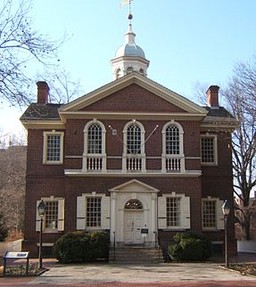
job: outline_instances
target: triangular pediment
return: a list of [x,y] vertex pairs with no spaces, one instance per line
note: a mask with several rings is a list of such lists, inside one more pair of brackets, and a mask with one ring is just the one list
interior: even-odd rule
[[[105,104],[110,97],[118,97],[118,93],[125,90],[133,85],[136,85],[142,89],[146,90],[151,94],[151,98],[155,97],[155,99],[159,98],[159,101],[165,102],[167,107],[169,104],[169,110],[166,112],[181,113],[196,114],[200,116],[204,116],[208,113],[205,109],[196,104],[182,96],[176,93],[153,81],[146,77],[139,74],[139,73],[134,72],[114,81],[113,81],[108,84],[97,89],[63,106],[58,110],[62,118],[66,115],[74,113],[85,113],[89,111],[102,111],[103,107],[103,103],[100,105],[101,100]],[[149,104],[146,101],[144,105],[145,107]],[[155,106],[159,106],[157,103]],[[140,100],[143,101],[143,98]]]
[[153,187],[135,179],[129,181],[115,187],[109,190],[111,192],[129,192],[133,193],[140,192],[147,192],[154,193],[159,192],[159,190]]

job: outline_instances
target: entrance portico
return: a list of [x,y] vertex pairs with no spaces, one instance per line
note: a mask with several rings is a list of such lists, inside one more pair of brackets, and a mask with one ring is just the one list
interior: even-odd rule
[[110,239],[112,244],[123,245],[127,244],[130,245],[144,244],[147,246],[154,246],[156,241],[157,227],[157,196],[158,190],[140,181],[134,179],[123,184],[110,189],[111,197],[110,229]]

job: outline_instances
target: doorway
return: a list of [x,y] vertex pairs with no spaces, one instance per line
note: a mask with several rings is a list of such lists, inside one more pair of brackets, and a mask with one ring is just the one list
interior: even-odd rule
[[139,200],[135,199],[131,199],[125,204],[124,223],[124,238],[125,244],[142,244],[143,242],[143,238],[141,234],[141,229],[143,225],[143,208],[142,204]]

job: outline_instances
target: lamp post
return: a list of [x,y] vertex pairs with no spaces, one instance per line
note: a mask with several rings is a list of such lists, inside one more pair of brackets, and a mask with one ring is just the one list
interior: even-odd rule
[[228,251],[228,229],[227,224],[228,216],[230,212],[231,207],[230,206],[230,202],[229,204],[228,200],[225,200],[222,206],[222,210],[224,217],[224,221],[225,237],[225,265],[227,268],[229,264]]
[[42,269],[42,241],[43,225],[43,218],[45,214],[46,206],[46,205],[43,200],[41,200],[38,206],[38,213],[40,217],[40,228],[39,245],[39,269]]

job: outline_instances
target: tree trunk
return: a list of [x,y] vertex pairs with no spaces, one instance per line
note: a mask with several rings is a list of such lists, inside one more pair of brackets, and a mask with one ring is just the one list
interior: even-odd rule
[[244,220],[242,225],[241,226],[242,236],[242,240],[250,240],[250,214],[251,213],[248,212],[244,213]]

